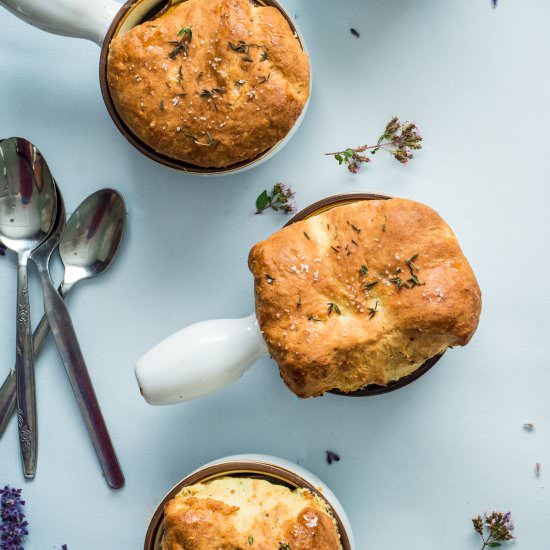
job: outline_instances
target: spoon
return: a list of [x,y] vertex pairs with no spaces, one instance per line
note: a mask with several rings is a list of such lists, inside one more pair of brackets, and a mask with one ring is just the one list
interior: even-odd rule
[[56,217],[56,194],[54,182],[46,162],[36,147],[25,139],[19,138],[11,138],[0,141],[0,241],[6,248],[18,253],[17,313],[16,324],[16,386],[19,435],[24,477],[30,479],[35,477],[37,461],[37,433],[36,398],[29,298],[28,291],[28,261],[32,251],[38,247],[51,231]]
[[[78,282],[101,274],[109,268],[119,248],[123,236],[126,218],[126,209],[122,197],[117,191],[110,189],[102,189],[89,196],[74,212],[68,222],[59,247],[60,256],[65,267],[64,280],[57,290],[62,297],[66,296]],[[1,437],[15,409],[16,397],[16,388],[15,371],[11,370],[0,389],[0,437]],[[33,334],[34,355],[38,358],[50,330],[47,319],[44,315]],[[89,231],[93,231],[101,245],[91,249],[87,246],[85,238]],[[104,214],[100,218],[96,213],[103,210]]]
[[[116,490],[124,485],[124,477],[109,435],[82,352],[80,348],[75,330],[66,305],[54,285],[49,272],[49,264],[52,253],[58,246],[65,227],[65,207],[59,188],[57,188],[57,210],[58,214],[55,229],[41,245],[31,253],[31,259],[39,272],[44,298],[44,307],[53,336],[84,420],[104,473],[107,484]],[[93,247],[98,235],[94,226],[105,216],[107,204],[101,204],[93,219],[96,223],[90,226],[85,236],[89,247]],[[96,246],[102,245],[96,242]]]

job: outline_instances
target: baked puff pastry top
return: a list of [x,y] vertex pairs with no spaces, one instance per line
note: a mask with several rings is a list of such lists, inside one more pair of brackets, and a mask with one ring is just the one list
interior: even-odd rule
[[203,483],[199,483],[184,489],[177,497],[169,501],[165,509],[164,520],[165,531],[161,550],[342,550],[340,538],[335,521],[324,502],[305,489],[293,490],[261,479],[222,477]]
[[288,387],[300,397],[318,396],[332,389],[351,392],[371,384],[385,385],[411,374],[427,360],[450,347],[467,344],[477,328],[481,307],[481,293],[474,274],[452,230],[434,210],[418,202],[397,198],[386,200],[367,200],[336,207],[282,229],[251,249],[248,265],[254,276],[256,314],[270,353],[279,365],[281,374]]
[[224,167],[255,158],[276,144],[287,135],[299,117],[309,97],[310,70],[309,61],[287,20],[277,8],[257,5],[247,0],[185,0],[155,19],[141,24],[113,40],[109,48],[107,75],[110,93],[118,113],[133,133],[156,152],[201,167]]

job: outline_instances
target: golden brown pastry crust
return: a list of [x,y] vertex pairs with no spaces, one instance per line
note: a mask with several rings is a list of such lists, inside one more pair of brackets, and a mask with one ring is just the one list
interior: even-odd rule
[[270,352],[279,365],[281,374],[288,387],[300,397],[318,396],[331,389],[350,392],[371,384],[386,385],[413,372],[427,360],[453,346],[467,344],[477,328],[481,306],[481,293],[474,274],[451,229],[434,210],[420,203],[403,199],[358,201],[337,207],[283,229],[253,247],[248,258],[255,282],[256,314]]
[[162,546],[163,550],[247,550],[251,548],[258,550],[278,550],[281,545],[287,545],[293,550],[342,550],[340,539],[334,520],[329,514],[325,503],[305,490],[293,490],[258,479],[224,477],[210,482],[197,484],[184,491],[166,505],[164,516],[165,533]]
[[[225,167],[257,156],[273,146],[286,136],[300,115],[309,96],[309,60],[285,18],[277,8],[255,6],[247,0],[187,0],[153,21],[144,23],[113,40],[109,49],[107,73],[109,89],[118,113],[135,135],[158,153],[202,167]],[[171,59],[170,55],[175,46],[169,43],[183,39],[187,34],[178,34],[184,27],[192,30],[191,42],[185,42],[188,54],[182,50]]]

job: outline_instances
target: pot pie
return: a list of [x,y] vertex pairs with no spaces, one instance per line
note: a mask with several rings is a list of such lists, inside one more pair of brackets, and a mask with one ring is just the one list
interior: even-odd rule
[[360,201],[337,207],[286,227],[252,248],[249,258],[249,267],[254,276],[256,315],[270,353],[279,366],[281,375],[288,387],[300,397],[318,396],[329,390],[352,392],[372,384],[384,386],[411,374],[430,358],[442,353],[448,348],[467,344],[477,328],[481,307],[481,293],[474,274],[451,229],[434,210],[418,202],[396,199]]
[[266,480],[237,477],[223,477],[187,487],[166,505],[164,516],[164,533],[161,545],[162,550],[315,550],[341,550],[340,536],[334,519],[323,500],[304,489],[291,490],[284,486],[273,484]]
[[291,27],[281,12],[275,7],[255,5],[248,0],[187,0],[174,6],[154,20],[140,24],[112,41],[108,54],[107,75],[109,90],[118,113],[135,136],[160,154],[201,167],[225,167],[254,158],[274,146],[287,135],[299,117],[309,97],[310,79],[309,61]]

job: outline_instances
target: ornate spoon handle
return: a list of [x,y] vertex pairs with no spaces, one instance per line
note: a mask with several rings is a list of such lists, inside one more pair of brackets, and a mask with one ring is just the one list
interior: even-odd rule
[[[16,384],[15,367],[9,373],[0,389],[0,438],[1,438],[15,410],[16,404]],[[37,326],[33,334],[33,350],[35,361],[39,355],[50,332],[49,324],[46,316],[44,315]],[[71,288],[60,285],[58,289],[60,296],[64,297]]]
[[37,457],[37,426],[34,363],[32,344],[32,337],[28,288],[28,254],[19,256],[18,268],[17,313],[16,346],[16,366],[15,370],[16,380],[17,410],[20,447],[24,478],[33,479],[36,473]]

